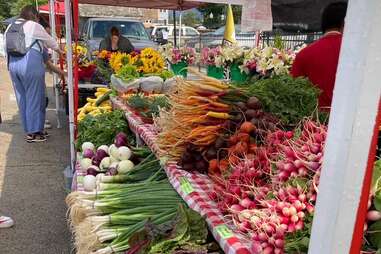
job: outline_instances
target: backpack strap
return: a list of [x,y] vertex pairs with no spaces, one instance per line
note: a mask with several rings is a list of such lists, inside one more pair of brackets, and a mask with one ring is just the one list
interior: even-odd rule
[[[18,31],[27,21],[28,20],[20,19],[15,19],[17,20],[13,21],[10,28],[16,27]],[[16,22],[20,22],[21,23],[16,23]]]

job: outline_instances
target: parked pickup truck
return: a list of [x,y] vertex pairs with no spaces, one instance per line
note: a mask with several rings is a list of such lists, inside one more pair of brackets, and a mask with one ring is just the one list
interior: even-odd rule
[[128,38],[134,47],[136,49],[140,50],[149,47],[157,48],[157,44],[151,40],[145,29],[143,24],[139,21],[131,19],[125,18],[89,18],[83,26],[81,35],[81,39],[85,45],[86,45],[90,52],[92,52],[99,49],[100,41],[109,35],[110,35],[110,31],[113,26],[117,27],[119,30],[121,35]]

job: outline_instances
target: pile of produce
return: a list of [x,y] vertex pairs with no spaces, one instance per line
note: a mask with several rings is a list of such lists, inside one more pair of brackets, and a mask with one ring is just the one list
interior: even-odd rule
[[[83,158],[80,162],[82,170],[87,167],[88,175],[85,176],[84,181],[85,192],[72,192],[66,199],[69,209],[68,213],[70,224],[75,236],[75,246],[78,254],[105,254],[120,253],[126,251],[131,254],[138,253],[195,253],[208,253],[219,250],[214,241],[210,240],[206,224],[202,217],[185,206],[181,198],[168,182],[166,175],[159,162],[153,154],[147,155],[139,154],[139,158],[147,157],[133,167],[130,156],[137,156],[137,152],[129,150],[125,145],[125,135],[119,134],[115,139],[115,143],[109,147],[105,146],[99,147],[96,152],[93,143],[83,143],[82,152]],[[107,167],[113,158],[120,160],[116,166],[117,175],[105,175],[97,170],[111,172],[113,168]],[[92,173],[92,169],[102,156],[106,156],[101,160],[99,168],[96,168],[96,177]],[[124,171],[123,162],[128,162],[132,166]]]
[[182,205],[179,206],[176,217],[170,222],[157,226],[148,222],[142,231],[138,232],[131,237],[130,243],[132,247],[128,254],[171,254],[175,253],[180,254],[192,254],[223,253],[219,248],[219,246],[212,240],[210,234],[208,237],[208,232],[206,224],[202,217],[197,213],[190,209],[186,208]]
[[[116,135],[114,144],[109,146],[105,145],[101,145],[96,150],[94,145],[90,142],[84,142],[82,145],[82,153],[80,153],[79,160],[80,170],[86,172],[85,182],[84,186],[85,190],[89,191],[95,189],[95,177],[100,174],[98,177],[107,179],[104,176],[124,175],[128,178],[130,174],[140,174],[139,176],[145,178],[152,174],[156,174],[161,177],[160,172],[152,171],[159,166],[157,161],[154,160],[155,157],[147,147],[134,148],[129,145],[126,134],[121,132]],[[146,161],[151,163],[144,164],[144,167],[135,167],[136,164],[141,162],[142,158]],[[85,183],[91,183],[88,185]]]
[[[263,118],[269,122],[276,123],[289,128],[294,128],[303,118],[313,116],[317,110],[318,98],[320,91],[308,79],[300,77],[294,78],[287,75],[282,75],[264,79],[250,81],[244,84],[237,84],[227,93],[220,98],[223,102],[236,106],[237,111],[244,112],[244,115],[250,119],[259,119]],[[263,126],[273,130],[275,126]],[[259,121],[257,124],[261,125]]]
[[66,200],[69,207],[69,217],[72,228],[75,234],[75,244],[78,254],[87,254],[91,253],[102,254],[108,254],[125,251],[131,247],[129,243],[130,237],[135,233],[143,229],[146,223],[150,222],[157,225],[171,221],[176,215],[178,207],[183,201],[169,183],[168,180],[154,181],[149,180],[141,183],[129,183],[128,178],[122,179],[118,178],[116,183],[102,184],[100,188],[92,192],[73,192],[69,194]]
[[180,158],[184,152],[187,144],[191,144],[195,145],[201,149],[211,144],[217,139],[219,134],[224,127],[224,123],[229,119],[230,106],[219,101],[219,97],[227,91],[229,86],[216,79],[209,78],[191,69],[189,70],[200,76],[201,79],[193,81],[177,78],[177,90],[170,92],[169,97],[171,106],[170,110],[161,110],[158,118],[155,118],[155,123],[160,132],[157,143],[161,149],[168,152],[168,155],[174,158]]
[[289,132],[278,130],[269,133],[266,138],[264,144],[256,144],[254,139],[242,141],[240,146],[250,146],[248,150],[243,152],[241,157],[233,162],[229,162],[225,168],[220,167],[210,174],[215,183],[215,191],[209,195],[218,203],[219,208],[223,211],[237,230],[248,238],[252,240],[252,253],[298,253],[307,251],[309,236],[320,173],[327,128],[323,125],[307,120],[302,123],[301,127],[293,132]]
[[[87,115],[83,120],[79,122],[78,127],[78,135],[76,143],[77,147],[80,148],[84,142],[91,142],[95,147],[99,147],[102,145],[111,145],[114,141],[115,136],[119,133],[122,132],[129,134],[128,137],[132,137],[128,129],[128,125],[125,119],[124,112],[119,110],[109,112],[100,114],[96,116]],[[129,138],[130,144],[134,144],[133,139]]]
[[170,105],[166,96],[162,94],[153,94],[135,93],[130,94],[126,94],[121,97],[126,103],[130,107],[135,110],[135,112],[142,116],[144,118],[149,118],[151,123],[153,117],[158,115],[160,109],[169,109]]
[[281,121],[283,125],[289,125],[294,126],[302,119],[307,116],[311,116],[317,109],[318,97],[320,92],[307,78],[293,78],[287,75],[282,75],[267,79],[258,80],[248,87],[248,94],[257,97],[263,106],[264,111],[271,113],[278,117]]
[[[319,92],[306,78],[295,79],[287,75],[293,59],[292,53],[270,47],[248,51],[229,47],[203,51],[203,59],[206,64],[221,67],[236,64],[244,72],[258,77],[245,84],[228,84],[188,68],[199,79],[189,80],[178,77],[169,80],[175,84],[163,94],[162,90],[145,92],[140,81],[145,76],[161,76],[165,79],[174,75],[164,69],[164,61],[156,51],[148,49],[130,54],[101,52],[99,58],[105,59],[116,80],[128,81],[129,85],[136,85],[136,89],[120,89],[119,98],[149,123],[153,123],[158,132],[156,143],[164,155],[175,161],[186,171],[207,174],[212,181],[213,187],[208,194],[224,215],[228,224],[237,233],[249,241],[251,254],[307,253],[316,197],[318,190],[327,127],[312,116],[316,112]],[[84,113],[78,127],[79,166],[86,174],[84,181],[85,192],[74,192],[67,197],[70,220],[75,236],[75,243],[78,253],[108,254],[124,252],[129,254],[148,253],[208,253],[219,250],[211,247],[205,221],[196,213],[188,209],[169,182],[159,162],[147,147],[135,148],[123,112],[91,112],[90,104],[81,109]],[[365,249],[369,251],[381,248],[378,241],[381,215],[381,197],[377,179],[370,200]],[[193,63],[196,55],[192,50],[167,48],[167,58],[173,64]],[[97,93],[97,99],[88,101],[102,107],[107,101],[109,95]]]
[[110,95],[112,92],[112,90],[107,88],[97,88],[97,92],[94,94],[95,98],[87,98],[87,102],[83,107],[78,109],[78,121],[82,121],[87,115],[96,116],[103,113],[112,111],[112,109],[110,101]]

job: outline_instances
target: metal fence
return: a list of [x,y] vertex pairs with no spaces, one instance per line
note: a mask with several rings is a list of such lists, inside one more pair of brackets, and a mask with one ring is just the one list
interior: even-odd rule
[[283,46],[286,49],[295,49],[303,45],[304,44],[309,44],[316,40],[320,38],[323,34],[319,32],[320,33],[314,32],[316,33],[284,33],[264,32],[260,34],[259,46],[263,48],[266,44],[267,45],[273,46],[277,36],[281,38]]
[[[305,44],[309,44],[314,41],[318,39],[322,36],[322,33],[284,33],[264,32],[260,34],[259,43],[259,47],[263,47],[267,45],[273,46],[276,38],[278,35],[282,40],[282,42],[285,49],[295,49]],[[181,38],[181,46],[187,46],[196,48],[198,51],[205,47],[215,47],[221,44],[223,39],[223,35],[201,34],[198,36],[187,37],[185,36]],[[237,34],[236,37],[237,44],[242,47],[250,48],[255,47],[256,35],[253,33],[248,33],[246,34]]]

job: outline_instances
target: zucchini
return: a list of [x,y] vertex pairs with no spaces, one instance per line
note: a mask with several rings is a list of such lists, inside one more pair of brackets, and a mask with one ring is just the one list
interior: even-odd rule
[[110,95],[112,92],[112,90],[110,90],[108,91],[101,96],[95,103],[96,106],[98,106],[103,102],[109,100],[110,96]]

